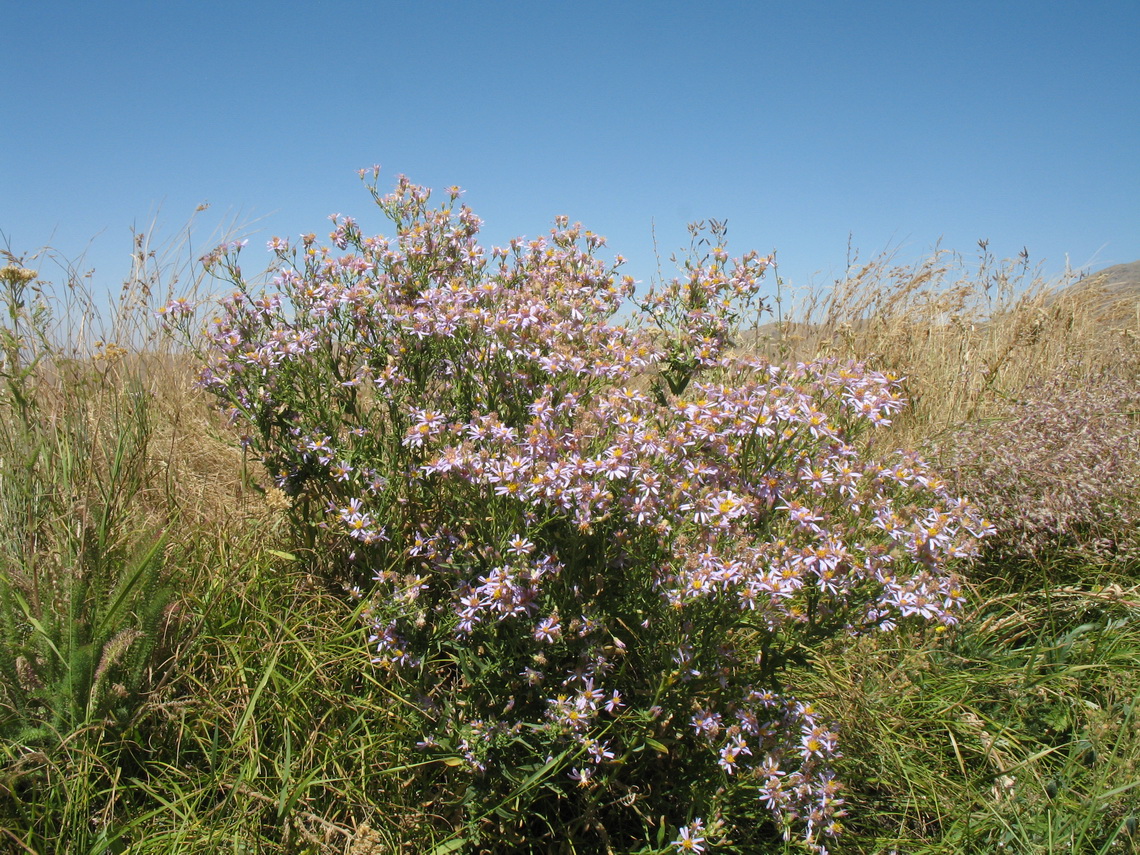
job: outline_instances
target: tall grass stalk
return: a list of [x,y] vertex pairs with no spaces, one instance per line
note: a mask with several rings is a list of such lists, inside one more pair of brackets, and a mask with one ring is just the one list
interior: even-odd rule
[[827,354],[868,360],[874,367],[904,376],[911,407],[899,418],[899,428],[915,443],[967,422],[993,415],[1003,404],[1018,400],[1028,386],[1061,374],[1078,384],[1112,364],[1135,371],[1140,359],[1140,309],[1133,295],[1111,295],[1093,277],[1076,288],[1073,273],[1048,282],[1024,255],[1012,260],[997,260],[982,241],[976,264],[940,247],[915,265],[896,264],[888,253],[863,263],[855,258],[845,276],[828,288],[811,287],[800,290],[782,323],[759,328],[753,346],[784,357],[804,359]]

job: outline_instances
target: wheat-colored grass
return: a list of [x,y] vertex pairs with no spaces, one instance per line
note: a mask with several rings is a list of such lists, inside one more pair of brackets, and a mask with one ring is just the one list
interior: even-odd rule
[[863,360],[903,377],[911,405],[896,427],[912,445],[973,419],[990,417],[1041,380],[1062,376],[1080,384],[1110,368],[1122,382],[1136,382],[1140,360],[1140,290],[1110,292],[1096,276],[1076,284],[1075,274],[1047,282],[1023,259],[998,262],[984,251],[975,266],[956,254],[939,250],[914,265],[897,265],[887,255],[852,267],[848,275],[828,288],[809,288],[793,294],[790,311],[781,323],[764,325],[743,342],[775,358],[804,359],[826,356]]

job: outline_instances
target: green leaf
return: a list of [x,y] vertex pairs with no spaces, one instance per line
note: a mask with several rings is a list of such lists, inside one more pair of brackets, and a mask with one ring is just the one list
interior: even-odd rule
[[446,841],[432,849],[430,855],[445,855],[449,853],[457,852],[466,846],[467,841],[461,838],[457,838]]
[[161,563],[163,551],[167,542],[167,537],[164,533],[149,548],[129,572],[117,591],[115,598],[101,618],[96,633],[96,637],[106,637],[112,635],[116,629],[120,611],[124,609],[129,599],[146,574],[157,571]]

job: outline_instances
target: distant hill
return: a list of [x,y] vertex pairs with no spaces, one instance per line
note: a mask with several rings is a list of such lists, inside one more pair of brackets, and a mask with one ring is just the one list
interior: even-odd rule
[[1135,292],[1140,289],[1140,260],[1129,263],[1116,265],[1087,275],[1081,278],[1073,287],[1081,287],[1093,282],[1111,293]]
[[1105,319],[1117,318],[1127,315],[1133,315],[1140,311],[1140,260],[1129,263],[1117,265],[1092,273],[1087,274],[1052,296],[1047,302],[1052,303],[1064,298],[1077,298],[1083,300],[1094,298],[1100,312]]

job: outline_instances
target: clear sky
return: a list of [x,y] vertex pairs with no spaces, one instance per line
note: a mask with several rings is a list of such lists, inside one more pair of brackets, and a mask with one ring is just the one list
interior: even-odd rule
[[30,251],[48,243],[72,259],[84,252],[100,287],[117,288],[129,268],[130,230],[157,219],[163,235],[179,230],[199,205],[194,252],[204,251],[217,223],[246,221],[255,258],[270,235],[327,234],[329,213],[353,214],[368,233],[387,230],[355,173],[378,162],[384,189],[400,172],[429,187],[462,186],[468,203],[484,219],[487,244],[544,233],[561,213],[609,237],[609,251],[628,257],[627,272],[645,282],[655,275],[653,224],[663,259],[687,243],[686,222],[701,218],[727,218],[730,253],[776,250],[782,274],[793,286],[843,275],[849,235],[865,257],[891,247],[914,259],[936,243],[972,255],[983,237],[1000,258],[1027,249],[1051,276],[1070,265],[1094,269],[1140,259],[1140,0],[798,2],[474,2],[291,2],[0,0],[5,52],[0,90],[0,232],[13,251]]

